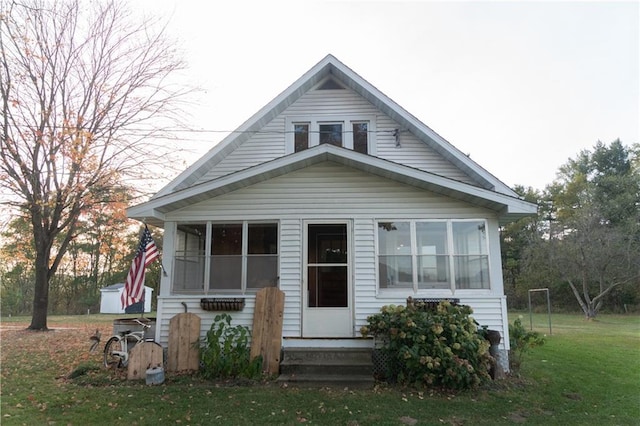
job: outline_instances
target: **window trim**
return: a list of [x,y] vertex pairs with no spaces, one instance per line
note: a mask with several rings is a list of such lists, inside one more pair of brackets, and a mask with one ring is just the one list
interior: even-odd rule
[[[279,279],[281,255],[281,225],[279,220],[210,220],[206,221],[182,221],[176,222],[175,230],[177,239],[178,226],[182,224],[196,224],[205,225],[206,231],[204,253],[204,264],[202,289],[175,289],[175,273],[176,251],[174,246],[172,257],[172,264],[170,294],[173,295],[190,294],[207,295],[225,295],[223,296],[255,294],[260,288],[251,288],[247,287],[247,267],[249,255],[248,250],[248,233],[249,225],[260,224],[271,224],[276,226],[277,230],[277,266],[276,287],[280,287]],[[242,249],[241,284],[240,288],[227,290],[211,288],[211,266],[212,256],[211,252],[212,232],[213,225],[228,225],[230,224],[242,224]]]
[[[450,295],[460,292],[468,293],[473,292],[479,292],[485,294],[491,293],[494,289],[490,245],[490,238],[488,234],[488,220],[483,218],[447,219],[419,219],[397,218],[376,218],[374,222],[375,268],[376,292],[377,296],[393,293],[404,293],[411,292],[416,295],[433,295],[438,293]],[[482,256],[486,256],[488,275],[488,288],[457,288],[455,280],[456,272],[455,263],[460,254],[455,252],[455,243],[453,237],[453,222],[483,222],[486,231],[484,244],[486,252]],[[411,246],[412,286],[407,286],[394,288],[380,287],[380,273],[379,256],[380,258],[379,223],[402,222],[409,223]],[[418,256],[416,224],[427,222],[445,222],[447,234],[447,258],[449,277],[449,286],[445,288],[420,288],[418,280]],[[473,256],[469,254],[462,256]]]
[[377,155],[376,140],[376,116],[373,114],[319,115],[310,115],[288,116],[285,119],[285,154],[290,154],[295,153],[295,148],[294,137],[295,139],[294,125],[299,124],[309,124],[309,130],[308,149],[319,145],[319,124],[342,124],[343,142],[342,147],[346,149],[354,150],[353,134],[352,127],[354,123],[368,122],[367,149],[368,155]]

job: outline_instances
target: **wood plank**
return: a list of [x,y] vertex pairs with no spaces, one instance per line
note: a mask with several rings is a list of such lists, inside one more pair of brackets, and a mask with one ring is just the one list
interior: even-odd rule
[[199,345],[201,320],[198,315],[191,313],[180,313],[171,318],[169,325],[168,357],[167,364],[167,370],[171,372],[184,371],[197,371],[199,367]]
[[129,353],[129,359],[127,367],[127,379],[131,380],[146,379],[146,370],[153,367],[162,367],[163,363],[163,350],[162,346],[155,342],[141,342],[134,346]]
[[261,355],[263,360],[263,371],[271,375],[279,374],[279,367],[281,354],[282,330],[285,293],[274,287],[260,289],[256,296],[252,334],[251,355],[251,359]]

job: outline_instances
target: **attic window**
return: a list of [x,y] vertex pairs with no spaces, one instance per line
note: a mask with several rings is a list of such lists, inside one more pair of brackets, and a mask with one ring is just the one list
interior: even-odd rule
[[358,115],[320,115],[287,116],[285,122],[285,153],[289,154],[302,151],[323,144],[329,144],[348,149],[367,155],[376,155],[376,116],[366,114]]
[[329,78],[320,85],[317,89],[318,90],[337,90],[344,89],[344,87],[342,86],[333,79]]

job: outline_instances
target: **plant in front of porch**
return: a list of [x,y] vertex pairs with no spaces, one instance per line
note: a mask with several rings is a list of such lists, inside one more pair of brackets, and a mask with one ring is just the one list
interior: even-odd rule
[[262,369],[262,357],[250,358],[250,332],[248,328],[240,325],[231,327],[231,316],[227,314],[220,314],[215,317],[210,329],[201,343],[200,351],[201,373],[206,379],[223,378],[235,378],[242,377],[251,379],[260,377]]
[[447,301],[442,301],[432,310],[425,309],[419,304],[382,306],[380,313],[368,317],[368,326],[362,327],[361,332],[363,336],[373,336],[382,342],[381,350],[389,362],[388,372],[392,377],[386,378],[405,384],[440,386],[450,389],[469,389],[490,379],[489,372],[492,359],[489,353],[489,343],[477,331],[477,326],[471,315],[471,307],[454,305]]
[[522,316],[518,316],[511,325],[510,323],[509,326],[510,347],[511,347],[509,360],[511,370],[516,372],[520,369],[524,354],[529,352],[532,348],[543,345],[546,340],[545,336],[536,331],[528,330],[522,325]]

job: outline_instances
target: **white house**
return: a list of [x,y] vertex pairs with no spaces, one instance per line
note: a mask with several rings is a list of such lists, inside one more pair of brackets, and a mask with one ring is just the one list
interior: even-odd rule
[[[121,300],[121,296],[124,289],[124,283],[117,283],[100,289],[101,296],[100,313],[118,314],[122,314],[126,313],[126,310],[122,308]],[[151,312],[151,307],[153,288],[145,286],[144,312]],[[136,312],[140,312],[137,309]]]
[[170,318],[186,309],[202,317],[202,333],[208,330],[216,313],[201,309],[201,298],[235,298],[244,300],[244,309],[232,312],[234,323],[251,327],[256,290],[266,286],[278,286],[285,294],[282,346],[347,345],[372,345],[359,332],[368,317],[387,304],[405,304],[407,298],[455,298],[472,307],[476,321],[502,333],[501,350],[508,350],[507,308],[503,288],[498,226],[536,213],[536,206],[528,202],[330,54],[144,204],[129,208],[128,216],[165,229],[163,254],[168,276],[162,277],[158,300],[156,340],[167,345]]

